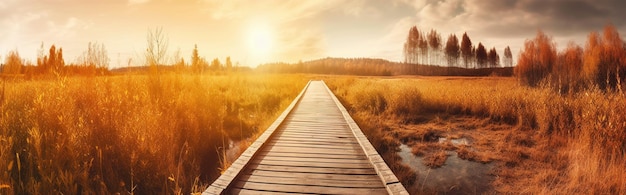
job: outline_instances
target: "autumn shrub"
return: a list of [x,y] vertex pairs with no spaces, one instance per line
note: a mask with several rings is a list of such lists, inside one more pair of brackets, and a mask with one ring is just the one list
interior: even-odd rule
[[22,66],[25,64],[17,51],[10,51],[6,56],[6,58],[2,66],[1,70],[2,74],[21,74],[22,72]]
[[606,25],[601,36],[598,32],[593,32],[588,35],[588,39],[584,49],[570,42],[565,50],[557,54],[554,43],[550,37],[540,31],[534,39],[525,41],[524,49],[519,53],[518,64],[514,71],[516,75],[522,83],[534,87],[543,82],[545,86],[557,89],[560,93],[576,92],[596,86],[603,90],[621,90],[622,82],[626,77],[626,53],[625,44],[615,27],[611,25]]
[[518,59],[517,67],[515,69],[515,73],[522,83],[532,86],[537,86],[539,82],[548,76],[552,70],[552,68],[557,61],[556,48],[555,44],[550,37],[541,31],[538,31],[536,37],[531,40],[526,40],[524,47],[520,53]]
[[253,138],[270,124],[274,119],[291,101],[307,82],[299,76],[248,75],[232,74],[221,76],[175,74],[162,74],[157,80],[145,75],[133,75],[75,78],[61,78],[48,80],[14,81],[6,83],[6,96],[0,105],[1,114],[0,121],[0,166],[0,193],[31,194],[99,194],[128,193],[151,194],[186,194],[203,190],[204,186],[219,176],[220,161],[218,156],[229,148],[230,143]]
[[587,44],[584,53],[584,66],[583,71],[584,77],[594,84],[598,85],[600,89],[615,89],[626,76],[626,50],[624,47],[624,43],[615,27],[611,25],[607,25],[604,29],[602,36],[595,32],[589,33]]
[[559,52],[557,62],[553,68],[552,75],[553,73],[553,82],[559,90],[560,92],[565,93],[572,91],[577,91],[581,90],[584,86],[584,79],[582,79],[583,59],[583,49],[579,46],[572,42],[569,42],[567,48],[563,51]]

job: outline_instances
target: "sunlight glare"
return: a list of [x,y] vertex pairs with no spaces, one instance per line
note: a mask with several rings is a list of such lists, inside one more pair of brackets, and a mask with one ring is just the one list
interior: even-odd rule
[[249,48],[252,55],[259,56],[264,56],[268,55],[271,51],[273,44],[273,38],[270,29],[267,25],[257,23],[257,24],[252,25],[249,31]]

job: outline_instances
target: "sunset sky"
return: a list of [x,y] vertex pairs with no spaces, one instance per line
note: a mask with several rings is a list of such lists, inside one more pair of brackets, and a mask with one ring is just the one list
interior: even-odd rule
[[420,30],[437,29],[444,39],[451,33],[459,35],[466,31],[475,45],[480,41],[489,48],[495,47],[501,56],[505,46],[510,45],[516,57],[526,38],[532,38],[539,28],[554,38],[560,48],[573,41],[584,46],[586,35],[592,31],[597,31],[611,21],[622,34],[626,33],[626,1],[614,0],[463,0],[334,0],[330,1],[312,0],[279,1],[207,0],[0,0],[0,58],[4,59],[8,51],[17,49],[22,57],[35,62],[38,49],[43,41],[46,52],[52,43],[63,48],[66,63],[73,63],[87,47],[87,42],[97,42],[105,45],[109,53],[111,67],[126,66],[129,58],[133,58],[132,65],[140,65],[140,57],[145,50],[147,30],[161,27],[169,40],[169,54],[173,57],[177,50],[187,62],[196,43],[200,54],[208,60],[219,58],[222,62],[227,55],[242,65],[255,66],[260,63],[280,61],[287,62],[303,61],[326,57],[357,57],[380,58],[395,61],[402,61],[402,47],[410,27],[416,24]]

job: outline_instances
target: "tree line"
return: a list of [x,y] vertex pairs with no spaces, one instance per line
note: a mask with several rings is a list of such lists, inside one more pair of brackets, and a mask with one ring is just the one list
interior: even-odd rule
[[466,32],[462,35],[461,40],[454,34],[450,34],[444,44],[441,34],[433,29],[429,31],[420,31],[416,26],[412,26],[409,30],[406,40],[403,46],[404,62],[408,64],[423,64],[444,66],[451,67],[478,68],[512,67],[512,54],[509,46],[504,49],[504,58],[501,63],[500,56],[495,47],[488,49],[480,42],[475,47]]
[[256,68],[256,71],[270,73],[300,73],[323,74],[350,75],[375,76],[410,75],[439,76],[488,76],[492,75],[509,76],[513,75],[513,67],[483,68],[471,68],[469,69],[461,67],[446,67],[429,65],[413,64],[394,62],[382,59],[362,58],[332,58],[331,57],[307,61],[300,61],[296,63],[286,63],[282,62],[262,64]]
[[[24,76],[28,78],[35,76],[66,75],[106,75],[111,73],[109,69],[110,61],[107,49],[103,43],[89,42],[85,51],[72,63],[67,63],[63,56],[63,49],[53,44],[46,50],[43,42],[37,52],[37,60],[35,64],[21,57],[17,49],[9,51],[5,56],[4,60],[0,66],[0,72],[5,76]],[[183,71],[187,72],[200,73],[220,71],[232,71],[243,70],[238,63],[233,64],[230,57],[226,57],[224,64],[217,57],[209,62],[203,57],[199,56],[196,44],[190,58],[190,63],[186,63],[183,57],[180,57],[180,51],[175,52],[172,56],[168,52],[169,41],[160,28],[148,31],[146,50],[143,54],[144,66],[149,67],[150,71]],[[130,70],[131,59],[128,59],[128,66],[125,70]],[[140,70],[144,68],[136,68]]]
[[515,74],[522,83],[531,86],[538,86],[542,84],[557,88],[561,92],[577,91],[591,86],[595,86],[602,90],[615,90],[622,91],[624,84],[623,82],[626,77],[626,44],[622,39],[617,30],[613,25],[606,25],[601,33],[593,32],[589,34],[584,48],[571,41],[563,51],[557,51],[556,44],[551,37],[541,31],[538,31],[536,37],[525,42],[524,47],[520,54],[515,70]]
[[63,49],[53,44],[46,50],[43,42],[37,52],[37,59],[35,64],[21,57],[18,51],[16,50],[9,51],[0,69],[3,75],[14,76],[23,75],[29,77],[40,75],[72,75],[76,74],[81,75],[85,75],[106,74],[108,71],[109,58],[104,44],[89,42],[87,49],[77,59],[74,63],[67,64],[63,56]]

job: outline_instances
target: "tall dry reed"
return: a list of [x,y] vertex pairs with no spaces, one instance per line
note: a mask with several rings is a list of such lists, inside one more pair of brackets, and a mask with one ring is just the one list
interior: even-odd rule
[[227,150],[235,142],[248,139],[265,129],[290,102],[307,82],[299,76],[231,74],[218,76],[174,74],[160,75],[124,75],[120,76],[60,78],[47,80],[7,81],[5,95],[0,105],[0,194],[97,194],[128,193],[151,194],[161,193],[186,194],[200,190],[219,175],[219,154]]

